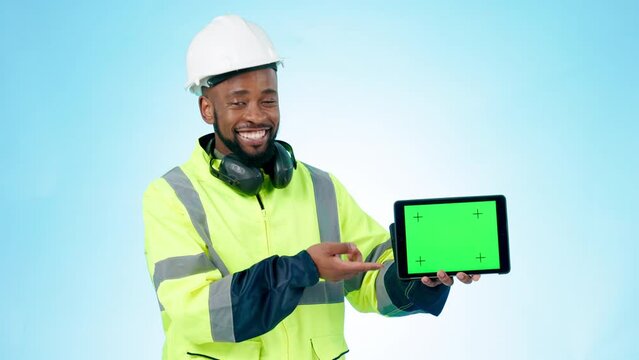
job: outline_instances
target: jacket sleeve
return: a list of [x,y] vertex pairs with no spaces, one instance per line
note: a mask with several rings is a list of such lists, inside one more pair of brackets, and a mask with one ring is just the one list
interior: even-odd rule
[[206,245],[192,224],[187,211],[168,184],[160,178],[152,183],[145,193],[143,201],[143,212],[145,227],[145,252],[148,269],[154,284],[159,302],[165,331],[171,327],[194,343],[199,344],[215,341],[224,342],[239,342],[262,334],[273,328],[297,306],[305,288],[314,284],[319,280],[318,271],[308,253],[303,251],[293,256],[273,256],[263,260],[242,271],[224,276],[210,261]]
[[446,301],[450,288],[442,285],[432,288],[423,285],[419,280],[409,281],[399,280],[393,254],[392,243],[389,233],[361,209],[339,181],[332,176],[338,200],[340,227],[343,242],[352,242],[356,244],[366,261],[377,262],[384,265],[382,269],[359,274],[344,282],[346,296],[353,307],[362,312],[376,312],[386,316],[391,316],[395,317],[418,313],[440,314]]

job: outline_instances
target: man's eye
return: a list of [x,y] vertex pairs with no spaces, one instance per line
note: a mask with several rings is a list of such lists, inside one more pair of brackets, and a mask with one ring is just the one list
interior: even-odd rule
[[228,104],[234,107],[238,107],[246,105],[245,104],[245,102],[239,101],[233,101]]

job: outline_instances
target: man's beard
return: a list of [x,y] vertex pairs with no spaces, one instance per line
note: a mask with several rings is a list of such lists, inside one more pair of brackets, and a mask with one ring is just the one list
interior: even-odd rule
[[215,133],[229,150],[243,163],[248,166],[261,168],[272,159],[276,151],[274,143],[275,143],[275,138],[277,134],[277,130],[271,129],[272,133],[267,141],[267,149],[262,153],[253,155],[245,152],[234,139],[227,138],[223,135],[218,126],[218,121],[216,112],[214,112],[214,118],[215,120],[213,124]]

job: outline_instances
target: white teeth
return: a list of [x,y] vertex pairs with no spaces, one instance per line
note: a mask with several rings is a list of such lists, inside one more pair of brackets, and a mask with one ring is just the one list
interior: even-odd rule
[[258,130],[256,131],[238,132],[238,135],[243,138],[249,140],[255,140],[264,137],[266,134],[266,130]]

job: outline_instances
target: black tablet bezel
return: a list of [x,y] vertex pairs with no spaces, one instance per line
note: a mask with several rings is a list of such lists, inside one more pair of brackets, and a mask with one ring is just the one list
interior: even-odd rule
[[472,270],[474,269],[464,269],[448,272],[449,275],[453,275],[459,272],[464,272],[468,274],[483,274],[492,273],[505,274],[510,271],[510,262],[508,236],[507,216],[506,209],[506,198],[502,195],[484,195],[482,196],[454,197],[446,198],[402,200],[395,202],[394,207],[395,224],[394,229],[395,233],[394,236],[395,242],[394,250],[398,273],[399,278],[404,280],[417,279],[426,276],[432,277],[436,276],[436,272],[429,272],[414,274],[409,274],[407,269],[406,232],[404,214],[404,207],[414,205],[440,204],[489,201],[495,201],[496,205],[499,249],[500,259],[500,268],[494,269]]

